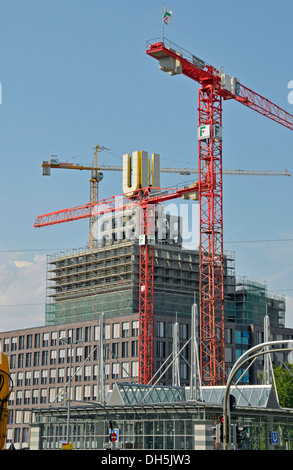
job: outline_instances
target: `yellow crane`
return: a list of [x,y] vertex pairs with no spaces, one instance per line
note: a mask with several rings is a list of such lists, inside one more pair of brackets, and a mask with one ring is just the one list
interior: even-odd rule
[[[86,166],[74,163],[63,162],[59,161],[57,155],[51,155],[50,161],[42,161],[42,172],[43,176],[51,176],[51,169],[87,170],[91,171],[90,186],[90,202],[95,204],[99,199],[99,184],[103,177],[103,173],[100,171],[122,171],[122,166],[118,165],[98,165],[98,153],[104,150],[110,150],[105,147],[96,144],[92,165],[90,166]],[[237,169],[235,170],[223,170],[223,174],[230,175],[242,175],[283,176],[291,176],[288,170],[281,171],[267,170],[245,170]],[[92,250],[97,248],[97,237],[95,236],[95,232],[98,216],[93,216],[89,218],[89,249]],[[166,167],[159,170],[163,173],[175,173],[185,175],[198,174],[198,170],[190,168],[170,168]]]
[[10,384],[11,377],[10,376],[10,372],[8,358],[4,353],[0,352],[0,450],[3,450],[6,442],[7,426],[8,416],[9,412],[8,407],[8,402],[11,391]]

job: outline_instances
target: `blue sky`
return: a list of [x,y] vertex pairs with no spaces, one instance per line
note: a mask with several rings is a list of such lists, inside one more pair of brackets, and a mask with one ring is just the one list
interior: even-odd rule
[[[1,22],[0,41],[0,79],[2,91],[0,110],[1,157],[0,300],[1,331],[44,324],[46,254],[65,248],[84,247],[88,238],[88,220],[41,229],[33,229],[34,218],[40,214],[89,202],[89,173],[54,169],[50,178],[41,177],[41,163],[53,154],[62,160],[85,164],[92,163],[94,145],[102,145],[111,150],[99,154],[99,162],[112,165],[120,164],[123,153],[144,150],[161,154],[161,166],[197,167],[197,143],[196,139],[198,84],[182,76],[171,77],[159,70],[158,62],[145,54],[146,40],[162,36],[162,2],[151,0],[132,0],[104,2],[97,0],[1,0],[0,5]],[[222,66],[227,74],[236,76],[242,84],[259,93],[293,114],[293,105],[288,102],[288,83],[293,79],[292,56],[292,30],[293,4],[290,0],[236,2],[231,0],[203,2],[187,0],[164,2],[173,13],[171,25],[164,27],[166,37],[214,66]],[[268,290],[287,296],[287,326],[293,327],[293,270],[292,177],[224,176],[224,249],[235,253],[237,275],[268,282]],[[223,168],[228,169],[288,170],[292,173],[292,152],[293,132],[233,101],[223,103]],[[100,198],[122,193],[121,173],[105,172],[100,188]],[[169,186],[187,179],[176,175],[162,175],[162,186]]]

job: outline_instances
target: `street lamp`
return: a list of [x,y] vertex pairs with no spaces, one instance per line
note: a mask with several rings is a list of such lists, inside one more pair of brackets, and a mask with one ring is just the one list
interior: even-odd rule
[[65,338],[62,337],[58,339],[60,343],[65,343],[70,345],[70,358],[69,379],[69,385],[68,389],[67,408],[68,406],[67,413],[67,436],[66,440],[68,445],[70,442],[70,412],[71,394],[72,374],[72,362],[73,344],[80,344],[84,342],[81,340],[77,340],[74,342],[71,337]]
[[[240,368],[241,369],[243,367],[244,363],[261,355],[276,352],[293,351],[292,342],[292,338],[291,340],[269,341],[255,346],[246,351],[235,363],[228,377],[223,402],[223,450],[226,450],[227,442],[227,412],[231,412],[228,408],[228,399],[230,392],[230,387],[234,377]],[[281,345],[283,344],[287,344],[291,347],[279,349],[263,350],[266,346],[277,345]],[[253,353],[261,348],[262,351],[251,355]]]

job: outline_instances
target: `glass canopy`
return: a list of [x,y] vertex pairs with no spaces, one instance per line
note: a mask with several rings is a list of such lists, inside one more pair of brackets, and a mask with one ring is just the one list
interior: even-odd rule
[[[109,405],[142,405],[147,404],[191,402],[189,399],[189,387],[161,386],[157,386],[123,383],[114,384],[113,391],[109,393],[107,403]],[[270,408],[274,409],[279,408],[278,400],[271,385],[244,385],[242,386],[232,386],[230,392],[235,398],[236,402],[236,406]],[[202,402],[209,404],[222,405],[225,391],[225,386],[210,386],[201,388]]]

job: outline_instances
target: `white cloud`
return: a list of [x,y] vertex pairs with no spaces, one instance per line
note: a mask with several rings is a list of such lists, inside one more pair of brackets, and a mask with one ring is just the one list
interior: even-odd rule
[[6,331],[33,327],[45,324],[45,304],[46,282],[46,256],[37,254],[30,260],[23,260],[21,253],[2,253],[0,263],[0,331]]
[[28,267],[32,266],[33,263],[32,263],[28,261],[14,261],[15,266],[18,268]]

